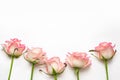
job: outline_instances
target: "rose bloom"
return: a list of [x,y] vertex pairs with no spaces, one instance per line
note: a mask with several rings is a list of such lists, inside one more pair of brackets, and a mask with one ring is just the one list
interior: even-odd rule
[[66,60],[66,61],[71,67],[76,68],[83,68],[87,67],[91,64],[91,60],[89,58],[86,53],[82,52],[74,52],[72,53],[68,53]]
[[28,49],[25,55],[24,54],[24,58],[28,61],[32,63],[38,64],[42,64],[45,63],[46,55],[45,51],[44,53],[42,49],[43,48],[31,48],[33,49]]
[[95,50],[98,56],[96,56],[100,59],[106,59],[106,60],[110,59],[115,55],[116,51],[114,49],[115,46],[114,45],[113,47],[111,42],[104,42],[100,43],[97,47],[96,45]]
[[22,55],[22,54],[25,49],[25,45],[23,44],[21,44],[21,40],[16,39],[18,38],[13,38],[15,39],[10,39],[12,40],[8,41],[9,40],[5,41],[5,44],[2,44],[2,45],[4,52],[6,52],[8,55],[18,57],[21,55]]
[[46,68],[47,74],[54,75],[62,73],[65,69],[66,65],[67,67],[66,63],[63,63],[61,62],[59,57],[54,57],[50,58],[50,59],[46,61]]

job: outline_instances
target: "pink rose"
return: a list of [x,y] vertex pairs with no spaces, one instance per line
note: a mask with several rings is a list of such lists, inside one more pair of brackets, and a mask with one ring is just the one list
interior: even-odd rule
[[95,50],[98,56],[96,56],[100,59],[106,59],[106,60],[110,59],[115,55],[116,51],[114,49],[115,46],[114,45],[113,47],[111,42],[104,42],[100,43],[97,47],[96,45]]
[[108,70],[109,72],[108,67],[108,60],[113,59],[111,58],[115,55],[116,51],[115,49],[114,51],[114,47],[116,46],[112,46],[112,43],[110,42],[104,42],[100,43],[97,47],[96,45],[95,50],[90,50],[90,52],[96,52],[97,56],[93,54],[91,55],[93,55],[104,62],[106,73],[106,80],[109,80],[109,74]]
[[27,52],[24,57],[25,57],[26,60],[32,63],[36,63],[34,64],[38,63],[36,64],[41,64],[45,63],[46,55],[45,51],[44,53],[42,49],[43,48],[31,48],[33,49],[28,49]]
[[21,54],[22,56],[22,54],[25,49],[25,45],[20,43],[22,41],[20,40],[19,40],[16,38],[12,39],[10,41],[6,41],[6,44],[2,44],[2,45],[4,52],[11,56],[12,60],[11,58],[11,63],[8,77],[8,80],[10,80],[12,71],[12,69],[14,61],[14,57],[19,57]]
[[74,52],[71,54],[72,53],[67,53],[70,55],[67,55],[66,62],[74,69],[76,76],[77,80],[81,80],[79,78],[79,72],[81,68],[85,68],[89,66],[91,64],[91,60],[89,58],[86,53],[82,52]]
[[32,63],[31,75],[30,80],[33,80],[34,68],[35,64],[44,64],[46,59],[46,54],[47,53],[43,52],[42,48],[31,48],[33,49],[28,49],[25,55],[24,56],[24,57],[27,61]]
[[22,41],[20,40],[19,40],[16,38],[12,39],[10,41],[6,41],[6,44],[2,44],[3,49],[8,55],[12,56],[16,56],[17,57],[21,55],[22,55],[22,54],[25,49],[25,45],[20,43]]
[[59,57],[54,57],[50,58],[50,59],[46,61],[46,66],[47,74],[54,75],[61,73],[65,70],[66,64],[61,62]]
[[69,65],[74,68],[84,68],[90,65],[91,64],[91,60],[89,58],[86,53],[80,52],[74,52],[71,54],[72,53],[68,53],[69,55],[68,54],[66,60]]

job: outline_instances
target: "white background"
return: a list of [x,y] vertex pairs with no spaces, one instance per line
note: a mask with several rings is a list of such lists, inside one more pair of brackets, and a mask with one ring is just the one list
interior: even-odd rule
[[[59,56],[63,62],[65,59],[67,52],[78,51],[82,52],[86,52],[90,55],[91,54],[87,51],[91,49],[92,49],[101,42],[105,41],[109,42],[109,41],[116,45],[117,52],[116,54],[109,64],[109,74],[110,80],[119,80],[120,78],[120,53],[119,55],[120,47],[120,1],[118,0],[1,0],[0,3],[0,44],[3,44],[5,40],[8,40],[15,37],[21,39],[24,44],[29,47],[39,47],[43,48],[45,52],[47,52],[48,57]],[[102,63],[92,56],[91,55],[92,64],[88,69],[80,71],[80,76],[81,80],[106,80],[105,77],[105,71],[103,63]],[[15,59],[11,80],[29,80],[31,68],[31,66],[28,62],[24,60],[23,56],[19,57],[21,58]],[[10,60],[12,60],[2,51],[0,51],[0,80],[7,80],[8,73],[9,71]],[[59,76],[57,80],[76,80],[76,78],[74,74],[72,69],[68,66],[64,72],[64,73]],[[38,71],[41,68],[37,67],[35,69],[34,76],[34,80],[53,80],[53,78],[45,74]]]

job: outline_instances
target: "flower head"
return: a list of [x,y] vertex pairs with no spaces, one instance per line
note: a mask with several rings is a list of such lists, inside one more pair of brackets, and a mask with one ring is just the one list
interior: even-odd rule
[[26,60],[32,63],[38,64],[42,64],[45,63],[46,55],[45,51],[44,53],[42,49],[43,48],[31,48],[33,49],[28,49],[27,52],[24,57]]
[[98,56],[97,57],[102,60],[104,59],[109,60],[110,59],[115,55],[116,51],[114,49],[115,46],[114,45],[113,47],[111,42],[103,42],[101,43],[97,46],[95,47],[95,51]]
[[23,44],[21,44],[21,40],[16,39],[18,38],[13,38],[15,39],[10,39],[12,40],[8,41],[9,40],[5,41],[5,44],[2,44],[2,45],[4,52],[6,52],[8,55],[17,57],[21,55],[22,55],[22,54],[25,49],[25,45]]
[[71,54],[72,53],[68,53],[66,60],[69,65],[74,68],[84,68],[90,65],[91,64],[91,60],[89,58],[86,53],[82,52],[74,52]]
[[54,75],[62,73],[65,69],[66,65],[66,64],[61,62],[59,57],[53,57],[49,59],[46,61],[46,66],[47,74]]

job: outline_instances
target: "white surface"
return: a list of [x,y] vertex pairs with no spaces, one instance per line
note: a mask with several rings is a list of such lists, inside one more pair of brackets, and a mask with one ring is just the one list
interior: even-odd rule
[[[119,72],[120,64],[120,57],[119,59],[120,53],[119,55],[120,47],[119,49],[120,43],[120,4],[119,6],[120,1],[118,0],[58,0],[24,0],[1,0],[0,3],[0,44],[4,43],[5,40],[16,37],[22,40],[22,43],[26,44],[26,46],[31,47],[42,47],[47,53],[48,57],[56,56],[60,57],[63,62],[65,58],[68,51],[69,52],[74,51],[78,51],[87,52],[89,55],[88,51],[89,49],[93,49],[98,43],[104,41],[108,41],[112,42],[117,45],[116,46],[117,52],[116,54],[109,65],[109,72],[110,80],[118,80],[119,78],[120,70]],[[91,67],[86,70],[81,70],[80,75],[81,80],[105,80],[105,74],[104,65],[91,55],[92,63]],[[23,56],[19,57],[21,58],[15,60],[11,80],[29,80],[31,68],[31,66],[28,62],[24,60]],[[8,73],[9,71],[10,59],[4,52],[0,51],[0,80],[7,80]],[[58,80],[76,80],[75,76],[72,70],[68,67],[67,67],[64,73],[58,77]],[[38,66],[35,70],[34,75],[34,80],[52,80],[54,79],[44,74],[39,72],[39,70]]]

